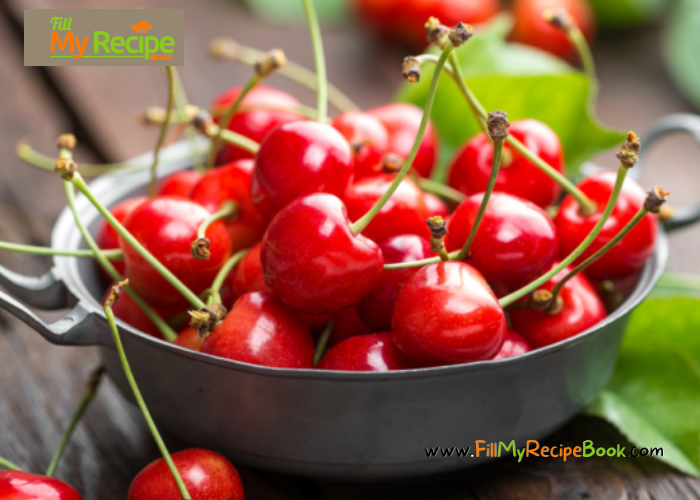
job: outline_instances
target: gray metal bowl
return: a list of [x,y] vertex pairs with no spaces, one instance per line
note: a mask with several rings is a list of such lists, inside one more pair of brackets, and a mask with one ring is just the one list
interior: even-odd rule
[[[611,375],[630,312],[647,296],[663,271],[669,250],[665,233],[661,230],[656,248],[643,269],[638,285],[623,305],[604,321],[576,337],[514,358],[452,366],[381,373],[336,372],[267,368],[193,352],[148,336],[121,322],[120,329],[125,349],[149,408],[159,425],[193,444],[223,452],[236,462],[293,474],[351,479],[380,479],[442,472],[484,463],[486,458],[427,458],[426,447],[474,447],[475,440],[494,442],[515,440],[518,446],[551,433],[592,401]],[[0,281],[14,297],[0,290],[0,306],[27,323],[53,344],[98,345],[110,375],[126,398],[133,399],[117,358],[99,300],[106,285],[93,261],[58,257],[52,270],[41,278],[27,278],[0,267]],[[145,172],[106,176],[92,183],[93,192],[108,206],[145,191],[148,177]],[[66,249],[85,248],[70,213],[64,209],[54,229],[52,247]],[[700,141],[700,117],[678,115],[662,120],[645,139],[647,145],[659,135],[677,129],[693,132]],[[41,309],[74,308],[64,319],[48,326],[18,300]],[[84,197],[78,198],[78,209],[84,222],[94,234],[101,219]],[[186,145],[180,144],[168,150],[165,160],[173,162],[163,173],[186,167],[189,161],[173,159],[185,156]],[[682,213],[669,227],[677,227],[698,220],[700,210],[696,208]],[[148,164],[148,155],[133,160],[134,165]]]

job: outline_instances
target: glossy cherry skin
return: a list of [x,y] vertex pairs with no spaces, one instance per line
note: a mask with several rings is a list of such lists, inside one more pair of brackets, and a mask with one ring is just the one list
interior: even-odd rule
[[[378,243],[390,237],[403,234],[414,234],[429,238],[430,233],[425,222],[430,215],[424,199],[424,194],[412,180],[405,178],[391,197],[362,232],[364,236]],[[380,176],[363,179],[351,186],[345,197],[345,202],[350,220],[355,221],[365,215],[384,194],[396,176],[389,174],[384,174]]]
[[506,321],[504,312],[485,280],[475,268],[463,262],[447,261],[425,266],[408,278],[400,290],[395,306],[392,321],[392,334],[397,345],[406,358],[413,364],[425,367],[456,364],[493,358],[502,347],[506,330]]
[[352,337],[345,340],[334,347],[323,357],[316,367],[321,370],[348,371],[372,371],[381,372],[406,369],[412,368],[395,344],[391,333],[379,333]]
[[530,346],[523,337],[512,329],[507,329],[504,342],[502,347],[498,354],[492,359],[505,359],[523,354],[532,350]]
[[282,368],[309,368],[313,367],[314,348],[313,341],[306,325],[296,312],[291,310],[272,294],[265,292],[252,292],[244,295],[238,299],[224,320],[205,340],[201,347],[201,352],[225,358],[257,365]]
[[333,195],[319,193],[298,198],[284,208],[271,222],[263,239],[261,251],[261,263],[265,280],[276,296],[296,311],[314,315],[329,314],[355,303],[369,293],[378,281],[383,265],[381,252],[375,243],[362,235],[355,236],[351,231],[346,209],[342,201]]
[[[487,281],[513,289],[522,287],[541,274],[557,256],[557,235],[552,221],[542,209],[530,202],[507,194],[494,192],[489,200],[485,213],[470,249],[471,264],[479,270]],[[481,204],[483,194],[471,196],[457,207],[448,224],[449,237],[446,242],[449,251],[460,250],[465,243]]]
[[[269,132],[281,124],[304,119],[300,114],[283,109],[291,108],[300,104],[298,100],[289,94],[280,90],[262,85],[258,85],[248,93],[241,104],[241,110],[232,116],[228,129],[247,137],[258,143],[262,142]],[[236,146],[225,144],[220,150],[217,160],[218,164],[225,164],[242,158],[254,158],[253,154]],[[234,102],[243,87],[237,86],[224,91],[212,103],[213,108],[223,109]],[[255,109],[255,105],[270,106],[276,106],[282,109]]]
[[354,176],[356,180],[377,175],[382,172],[381,167],[382,160],[387,151],[389,138],[386,128],[377,118],[367,113],[359,111],[350,111],[336,117],[330,124],[343,135],[352,147],[354,155]]
[[[391,103],[365,111],[377,118],[387,129],[389,136],[388,152],[395,154],[404,159],[408,157],[418,132],[419,126],[422,119],[423,110],[412,104],[406,103]],[[429,121],[420,145],[417,155],[412,164],[411,168],[420,175],[424,177],[429,177],[439,156],[439,141],[437,133],[431,121]]]
[[[116,231],[106,220],[102,220],[98,232],[96,240],[99,247],[104,250],[120,248],[119,235]],[[135,197],[123,201],[110,209],[111,213],[119,222],[123,224],[128,215],[139,205],[148,199],[145,197]],[[126,267],[124,261],[111,261],[116,270],[123,276],[125,273]]]
[[[508,193],[530,201],[544,209],[557,201],[561,192],[561,187],[532,163],[515,150],[506,142],[503,146],[503,156],[495,187],[496,191]],[[448,182],[450,186],[468,195],[484,192],[487,187],[491,171],[494,149],[490,140],[484,133],[480,133],[469,141],[457,154],[451,164]],[[536,120],[528,119],[513,122],[509,129],[510,134],[523,143],[532,151],[560,173],[564,173],[564,160],[562,147],[556,134],[545,124]]]
[[360,318],[357,313],[355,305],[352,305],[341,310],[334,315],[334,323],[326,345],[327,348],[331,348],[349,338],[360,335],[372,334],[374,331],[367,327]]
[[[408,268],[410,269],[384,270],[378,282],[369,294],[356,304],[357,313],[366,326],[376,332],[387,331],[391,330],[391,320],[393,315],[394,307],[400,288],[407,279],[417,272],[420,268]],[[378,245],[382,252],[385,264],[409,262],[433,257],[429,243],[425,238],[415,235],[399,235],[387,239]]]
[[334,128],[328,124],[312,121],[299,121],[282,125],[272,131],[261,144],[256,159],[252,188],[253,200],[258,207],[268,218],[272,218],[275,214],[294,199],[308,194],[320,192],[327,193],[343,198],[353,179],[354,167],[352,150],[346,139]]
[[10,470],[0,471],[0,497],[4,500],[82,500],[82,498],[76,490],[67,484],[57,479],[45,476],[31,474],[26,472]]
[[[584,275],[579,273],[564,284],[560,293],[563,304],[562,309],[558,312],[553,314],[527,309],[512,310],[509,314],[513,328],[521,334],[534,350],[572,337],[596,325],[607,316],[604,305],[596,293],[591,283]],[[567,267],[540,288],[551,290],[571,269]]]
[[[568,255],[585,239],[599,219],[612,193],[616,175],[612,172],[599,172],[581,181],[578,187],[597,204],[597,210],[593,215],[586,217],[580,216],[578,204],[571,196],[565,197],[554,220],[559,237],[559,258],[563,259]],[[641,268],[653,250],[657,234],[657,220],[654,215],[648,214],[610,250],[586,269],[585,274],[594,281],[622,278],[631,274]],[[594,253],[612,239],[633,217],[643,205],[647,193],[632,179],[626,179],[613,211],[600,233],[593,242],[573,264],[578,264]]]
[[160,181],[158,188],[158,196],[178,196],[188,198],[190,197],[195,186],[200,182],[202,175],[200,172],[196,172],[192,170],[182,170],[169,175]]
[[547,9],[564,9],[571,15],[589,43],[593,40],[595,28],[593,14],[589,5],[585,0],[513,0],[513,12],[515,16],[515,23],[512,33],[512,40],[539,48],[569,61],[577,61],[576,51],[574,47],[562,32],[552,26],[542,18],[542,12]]
[[[159,197],[144,202],[131,212],[124,223],[125,228],[165,266],[193,292],[199,294],[210,287],[219,269],[231,254],[231,242],[225,226],[222,221],[216,221],[209,226],[205,234],[211,243],[211,255],[209,259],[201,261],[194,259],[190,252],[192,242],[196,240],[198,226],[211,214],[204,208],[195,202],[177,197]],[[188,306],[187,300],[178,292],[130,246],[121,239],[120,243],[124,251],[126,265],[131,285],[138,294],[151,305],[164,309],[174,309]]]
[[259,211],[253,202],[250,187],[254,161],[249,159],[236,161],[209,171],[203,175],[200,181],[194,188],[191,194],[192,200],[200,204],[212,213],[216,212],[225,201],[234,201],[237,206],[237,213],[234,219],[224,221],[232,242],[232,253],[248,248],[260,241],[265,231],[268,221]]
[[426,205],[430,217],[437,216],[439,215],[445,219],[447,219],[451,212],[449,208],[446,203],[442,201],[439,197],[431,193],[424,192],[424,201]]
[[[244,500],[244,494],[243,485],[236,469],[226,458],[219,454],[208,450],[194,448],[174,453],[171,456],[193,500]],[[127,496],[128,500],[181,500],[182,498],[175,481],[164,459],[160,458],[148,465],[135,477],[130,486]]]
[[192,350],[196,351],[200,351],[204,340],[193,327],[189,326],[181,331],[173,343],[176,345]]

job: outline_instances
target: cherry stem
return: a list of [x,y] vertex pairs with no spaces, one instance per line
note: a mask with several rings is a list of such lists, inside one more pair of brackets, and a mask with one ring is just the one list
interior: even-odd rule
[[412,178],[417,185],[425,192],[437,195],[448,200],[456,203],[460,203],[468,197],[464,193],[444,184],[418,176]]
[[221,129],[217,124],[211,124],[206,127],[205,133],[209,138],[220,137],[225,142],[241,148],[251,153],[256,154],[259,149],[259,144],[242,135],[227,129]]
[[[75,206],[75,194],[73,186],[69,181],[64,181],[64,185],[67,202],[72,213],[76,224],[84,240],[95,256],[100,265],[115,282],[121,282],[123,278],[110,261],[106,258],[89,232],[83,223]],[[172,342],[177,338],[177,333],[134,291],[130,287],[126,287],[126,291],[135,303],[147,316],[158,329],[167,341]]]
[[227,200],[221,204],[218,210],[213,213],[200,224],[197,233],[197,238],[204,238],[207,230],[212,223],[222,219],[234,219],[237,215],[237,205],[235,201]]
[[70,181],[93,205],[122,238],[164,278],[177,290],[197,309],[203,308],[206,304],[159,261],[130,233],[124,227],[98,199],[93,194],[78,171],[74,175]]
[[[95,258],[95,253],[91,250],[56,250],[49,247],[26,245],[0,241],[0,250],[6,250],[26,254],[48,256],[60,256],[82,258]],[[110,260],[123,260],[123,251],[120,249],[101,250],[104,257]]]
[[[532,163],[555,182],[559,184],[565,191],[575,198],[581,208],[581,214],[586,215],[595,212],[595,203],[588,198],[577,186],[566,177],[533,152],[524,144],[510,134],[505,140],[509,145]],[[475,115],[478,122],[483,131],[487,134],[486,125],[487,112],[468,86],[459,62],[457,55],[454,51],[451,57],[452,65],[446,69],[457,84]],[[436,62],[435,56],[426,54],[416,57],[422,62]]]
[[[567,31],[567,37],[575,48],[580,59],[584,72],[589,79],[594,89],[597,89],[597,75],[593,56],[589,45],[580,29],[576,24]],[[591,92],[595,95],[596,91]]]
[[64,433],[61,441],[53,456],[49,466],[45,475],[48,477],[52,477],[57,467],[61,457],[77,425],[93,399],[96,393],[103,374],[105,373],[105,368],[101,366],[92,372],[83,397],[71,420],[70,424]]
[[0,457],[0,468],[1,468],[23,472],[23,469],[18,466],[12,462],[2,457]]
[[361,233],[390,198],[396,190],[410,169],[419,149],[428,123],[430,118],[430,114],[441,74],[446,61],[450,54],[454,49],[453,43],[448,41],[440,56],[435,69],[425,101],[423,114],[413,146],[409,155],[402,167],[387,190],[368,212],[350,226],[353,233],[357,235]]
[[623,164],[618,167],[616,181],[613,190],[606,206],[598,221],[591,231],[581,244],[556,266],[539,278],[522,288],[504,297],[499,300],[501,307],[505,308],[516,301],[532,292],[544,284],[579,257],[594,240],[599,234],[614,208],[626,176],[628,167]]
[[157,194],[157,168],[159,160],[159,154],[165,138],[170,121],[174,100],[174,78],[172,68],[171,66],[165,66],[168,80],[168,98],[166,110],[166,115],[158,136],[153,155],[153,161],[151,167],[151,178],[149,186],[149,197],[154,198]]
[[[213,42],[212,46],[215,47],[219,44],[225,46],[224,50],[220,51],[214,49],[215,55],[230,60],[238,61],[253,67],[264,53],[264,52],[257,49],[239,44],[232,40],[228,40],[220,39]],[[303,86],[313,91],[318,88],[316,73],[292,61],[288,61],[286,65],[277,70],[278,74]],[[327,83],[328,93],[328,100],[330,104],[342,113],[350,111],[355,111],[360,109],[349,97],[332,84]]]
[[[203,171],[202,167],[201,156],[197,142],[197,138],[198,134],[196,129],[190,121],[185,128],[185,135],[189,143],[191,155],[193,163],[193,169],[196,171]],[[180,115],[185,115],[189,106],[187,95],[176,67],[170,67],[173,73],[173,77],[175,81],[175,87],[174,99],[175,105]]]
[[312,0],[302,0],[309,28],[312,43],[316,73],[317,111],[317,120],[321,122],[325,122],[327,117],[328,94],[326,70],[324,52],[319,23]]
[[221,145],[221,140],[222,131],[227,130],[233,116],[240,106],[243,100],[252,89],[262,81],[262,78],[255,73],[248,81],[234,101],[226,109],[223,114],[219,123],[219,131],[212,139],[207,165],[207,170],[213,168],[219,150]]
[[483,196],[479,209],[466,241],[464,245],[457,256],[456,260],[464,261],[468,259],[470,247],[475,238],[482,220],[491,195],[495,186],[500,166],[504,140],[494,140],[494,151],[490,176],[488,184]]
[[219,294],[226,278],[236,265],[241,261],[244,256],[248,253],[249,249],[245,249],[236,253],[229,258],[219,270],[211,286],[210,291]]
[[315,367],[319,363],[323,356],[326,349],[327,344],[333,329],[335,323],[335,319],[331,319],[324,329],[316,345],[314,355],[314,359],[313,366]]
[[113,312],[108,300],[104,307],[105,314],[110,327],[121,363],[128,382],[131,388],[138,405],[143,415],[157,445],[173,477],[184,500],[191,500],[191,496],[187,490],[186,486],[170,455],[166,446],[161,437],[142,396],[132,372],[121,341]]

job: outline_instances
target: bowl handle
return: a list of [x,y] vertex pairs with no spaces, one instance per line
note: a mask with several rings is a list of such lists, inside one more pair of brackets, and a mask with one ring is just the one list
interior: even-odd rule
[[[651,145],[660,138],[670,133],[679,132],[689,132],[693,137],[696,142],[700,145],[700,116],[681,113],[666,116],[654,122],[651,127],[642,138],[643,144],[638,163],[632,171],[635,175],[635,178],[639,178],[645,160]],[[674,212],[672,217],[664,222],[664,226],[668,231],[672,231],[700,221],[700,203],[694,205],[685,207],[674,207]]]
[[54,268],[53,268],[41,277],[29,277],[12,271],[0,265],[0,284],[8,290],[14,296],[33,307],[45,310],[51,310],[67,308],[71,305],[71,297],[62,280],[58,277]]

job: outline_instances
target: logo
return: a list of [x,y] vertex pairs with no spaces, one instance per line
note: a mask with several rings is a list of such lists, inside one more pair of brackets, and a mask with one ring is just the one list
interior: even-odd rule
[[25,14],[25,66],[166,66],[184,66],[184,9],[26,9]]

